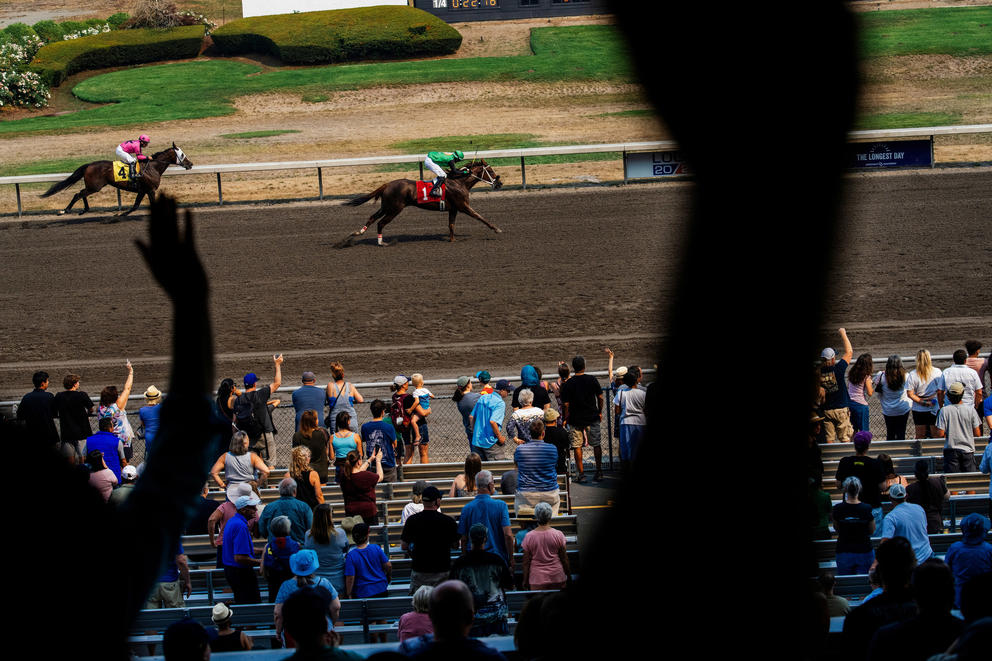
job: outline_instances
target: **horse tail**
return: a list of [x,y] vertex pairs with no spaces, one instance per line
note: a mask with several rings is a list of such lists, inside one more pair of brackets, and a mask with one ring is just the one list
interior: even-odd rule
[[43,198],[46,198],[66,188],[81,179],[84,175],[86,168],[91,164],[84,164],[78,168],[66,179],[53,185],[44,193],[39,196]]
[[345,202],[345,205],[350,206],[359,206],[373,199],[378,200],[381,198],[385,188],[388,184],[384,184],[370,193]]

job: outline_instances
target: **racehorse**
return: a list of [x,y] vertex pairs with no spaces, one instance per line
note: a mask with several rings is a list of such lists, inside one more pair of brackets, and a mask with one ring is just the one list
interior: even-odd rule
[[[419,199],[417,195],[417,182],[409,179],[398,179],[386,183],[370,193],[344,203],[349,206],[358,206],[372,199],[381,200],[381,207],[369,217],[369,221],[360,229],[339,242],[335,247],[344,247],[352,244],[355,237],[364,235],[373,221],[378,221],[377,230],[379,237],[379,245],[390,245],[381,241],[382,228],[391,221],[407,206],[415,206],[422,209],[437,211],[442,210],[442,200],[435,198]],[[478,182],[488,183],[495,191],[503,186],[501,179],[485,161],[480,159],[469,163],[461,169],[449,171],[445,184],[446,192],[443,202],[447,205],[449,234],[449,241],[454,241],[454,226],[455,218],[459,211],[478,220],[497,233],[503,232],[474,210],[469,204],[469,191]]]
[[151,158],[142,162],[139,176],[135,180],[115,181],[112,161],[97,161],[81,166],[68,178],[54,185],[40,197],[48,197],[70,186],[80,179],[84,180],[84,188],[76,193],[66,208],[60,211],[59,215],[67,213],[80,198],[85,205],[80,215],[89,211],[87,197],[109,184],[119,189],[137,193],[134,205],[120,216],[126,216],[136,209],[147,194],[153,200],[155,192],[159,186],[162,174],[171,165],[182,165],[187,171],[194,165],[174,142],[171,148],[153,154]]

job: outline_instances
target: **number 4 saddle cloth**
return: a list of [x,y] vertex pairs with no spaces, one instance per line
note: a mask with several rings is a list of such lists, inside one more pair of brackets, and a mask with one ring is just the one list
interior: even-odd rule
[[[114,182],[125,182],[129,181],[129,165],[121,161],[114,160],[113,164]],[[141,168],[141,163],[137,162],[135,165],[135,177],[140,176]]]
[[442,184],[440,189],[441,193],[439,197],[430,195],[433,185],[432,181],[417,181],[416,197],[418,202],[423,202],[445,200],[446,185]]

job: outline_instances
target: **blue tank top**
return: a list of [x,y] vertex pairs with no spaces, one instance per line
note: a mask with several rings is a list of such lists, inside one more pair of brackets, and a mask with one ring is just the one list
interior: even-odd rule
[[347,437],[332,436],[332,444],[336,460],[342,460],[351,451],[357,451],[358,447],[357,446],[356,434],[354,433]]

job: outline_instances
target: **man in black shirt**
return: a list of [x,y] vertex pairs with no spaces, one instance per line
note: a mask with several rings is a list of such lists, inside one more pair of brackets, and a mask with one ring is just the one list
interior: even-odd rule
[[558,460],[556,466],[556,470],[558,474],[563,474],[567,472],[568,456],[568,452],[570,448],[570,443],[568,435],[564,428],[558,425],[559,413],[551,408],[547,408],[544,413],[545,435],[544,441],[551,444],[557,448],[558,452]]
[[76,374],[67,374],[64,379],[63,384],[64,390],[54,396],[54,403],[56,414],[60,421],[62,443],[70,445],[78,457],[82,458],[79,442],[84,440],[93,434],[89,418],[92,414],[94,408],[93,401],[87,393],[80,390],[80,376]]
[[235,411],[235,425],[249,435],[250,449],[264,459],[269,460],[270,441],[274,442],[274,430],[267,406],[270,399],[281,385],[281,365],[283,361],[282,353],[273,357],[275,376],[273,382],[267,386],[257,387],[259,377],[253,372],[246,374],[244,378],[245,391],[240,395],[231,395],[228,406]]
[[54,421],[55,411],[53,394],[46,392],[49,385],[49,376],[47,372],[39,371],[33,374],[34,391],[24,395],[17,409],[17,420],[22,421],[28,438],[46,445],[53,446],[59,442],[59,436]]
[[423,511],[412,515],[406,521],[401,536],[401,546],[412,558],[412,568],[409,594],[413,594],[422,585],[435,586],[448,578],[451,562],[451,551],[459,547],[460,538],[455,520],[439,511],[442,496],[436,486],[427,486],[422,495]]
[[575,374],[562,385],[560,391],[564,409],[563,413],[566,423],[571,427],[570,438],[575,457],[578,475],[577,482],[585,482],[582,460],[582,448],[586,442],[593,447],[596,469],[594,480],[599,481],[603,479],[601,464],[602,456],[600,427],[604,400],[601,386],[595,377],[585,374],[585,359],[580,355],[573,357],[572,364]]
[[852,436],[856,455],[845,457],[840,460],[835,476],[838,484],[842,484],[845,479],[852,475],[858,477],[862,485],[860,500],[871,506],[873,516],[876,522],[876,529],[880,531],[883,515],[881,503],[881,495],[879,487],[884,481],[880,464],[876,459],[867,456],[872,437],[871,433],[866,431],[859,431]]

